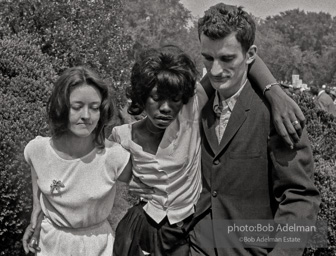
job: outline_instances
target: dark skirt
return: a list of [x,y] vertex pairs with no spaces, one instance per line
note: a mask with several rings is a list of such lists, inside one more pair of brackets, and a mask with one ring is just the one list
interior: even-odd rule
[[[182,227],[180,227],[176,224],[172,225],[169,224],[167,217],[160,223],[158,224],[147,215],[143,209],[144,203],[142,202],[129,209],[127,213],[119,223],[117,227],[116,232],[113,256],[141,256],[146,255],[155,256],[185,256],[189,255],[189,237]],[[191,216],[184,220],[184,224],[188,223],[192,218]],[[143,251],[150,253],[144,255]]]

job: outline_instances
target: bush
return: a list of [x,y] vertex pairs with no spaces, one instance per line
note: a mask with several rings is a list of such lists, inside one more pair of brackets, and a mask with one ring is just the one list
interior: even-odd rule
[[301,94],[300,96],[296,96],[295,99],[301,108],[306,118],[306,123],[307,129],[312,146],[313,154],[316,159],[322,158],[326,160],[335,161],[336,157],[336,117],[322,110],[316,108],[313,100],[311,96],[307,94]]
[[335,248],[336,240],[336,200],[335,196],[336,186],[336,177],[335,173],[336,165],[320,157],[315,164],[316,168],[315,171],[315,184],[320,192],[321,196],[321,201],[320,210],[318,216],[318,221],[322,221],[327,224],[327,248],[308,248],[304,256],[316,255],[327,256],[336,254],[336,246]]
[[20,33],[16,35],[2,37],[0,41],[0,48],[3,49],[0,54],[0,140],[0,168],[1,172],[0,189],[1,198],[0,200],[2,208],[0,214],[0,255],[19,255],[23,252],[21,242],[23,229],[27,226],[27,221],[29,218],[32,204],[30,170],[23,157],[23,149],[27,142],[32,139],[38,134],[46,135],[45,106],[52,86],[51,82],[56,76],[54,69],[53,64],[57,64],[49,57],[43,54],[36,42],[35,37],[25,33]]
[[97,0],[90,1],[82,0],[57,0],[53,1],[45,0],[25,0],[21,1],[8,1],[0,3],[0,35],[16,34],[26,30],[30,34],[35,34],[38,39],[38,43],[41,51],[59,61],[59,65],[54,68],[59,73],[69,67],[81,65],[88,66],[94,69],[104,78],[108,78],[116,90],[120,105],[124,102],[123,94],[124,88],[129,80],[130,63],[132,40],[123,29],[123,8],[121,0],[111,0],[107,1]]
[[328,226],[328,244],[326,248],[308,248],[305,255],[319,255],[323,256],[336,255],[336,193],[336,145],[336,118],[324,111],[316,108],[313,100],[310,95],[303,94],[294,98],[300,106],[306,118],[306,124],[309,137],[311,141],[315,164],[315,184],[321,195],[321,204],[318,216],[318,220],[325,221]]

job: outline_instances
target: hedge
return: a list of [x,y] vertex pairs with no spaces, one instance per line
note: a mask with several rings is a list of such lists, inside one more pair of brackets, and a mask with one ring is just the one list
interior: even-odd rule
[[311,140],[313,152],[315,159],[321,158],[335,162],[336,158],[336,117],[322,110],[316,108],[314,102],[312,98],[309,94],[302,94],[294,98],[300,106],[306,118],[307,130],[309,134],[309,139]]
[[317,109],[312,98],[309,94],[302,94],[299,96],[293,96],[301,108],[306,118],[306,124],[309,137],[311,141],[315,164],[315,184],[321,194],[321,204],[318,216],[318,220],[327,222],[328,227],[328,244],[326,248],[309,248],[305,254],[306,256],[311,255],[319,255],[323,256],[336,255],[336,117],[333,116],[322,110]]
[[42,52],[58,60],[59,64],[55,68],[56,72],[59,73],[69,67],[81,65],[88,66],[94,69],[104,78],[109,79],[117,94],[118,101],[119,105],[124,103],[123,91],[129,80],[130,63],[133,59],[132,50],[133,43],[131,38],[123,28],[123,0],[110,0],[106,1],[98,0],[56,0],[52,1],[46,0],[21,0],[19,1],[5,1],[0,2],[0,36],[16,34],[25,31],[36,36],[38,44]]
[[23,149],[27,142],[39,134],[45,135],[47,132],[45,118],[45,107],[47,99],[50,93],[51,82],[57,75],[54,70],[53,63],[56,64],[51,58],[43,54],[35,42],[36,38],[26,33],[19,33],[18,35],[6,36],[0,40],[0,47],[2,50],[0,54],[0,166],[1,173],[0,186],[0,192],[1,196],[0,201],[1,206],[0,217],[0,255],[21,255],[22,249],[21,241],[23,229],[27,226],[32,204],[31,199],[31,191],[30,170],[23,158]]

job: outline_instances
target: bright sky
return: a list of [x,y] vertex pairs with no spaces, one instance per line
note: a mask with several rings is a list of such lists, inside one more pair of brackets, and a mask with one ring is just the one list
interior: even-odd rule
[[265,18],[268,16],[272,16],[284,11],[298,8],[302,10],[313,12],[324,12],[329,13],[333,16],[336,16],[336,0],[179,0],[185,7],[191,11],[194,16],[202,16],[204,11],[208,9],[209,7],[218,3],[223,2],[227,4],[235,5],[239,5],[243,6],[246,11],[252,14],[257,17]]

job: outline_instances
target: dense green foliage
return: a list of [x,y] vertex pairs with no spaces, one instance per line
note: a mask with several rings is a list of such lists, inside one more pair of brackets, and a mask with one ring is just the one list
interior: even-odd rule
[[336,195],[335,197],[336,186],[336,117],[321,110],[317,110],[310,95],[306,94],[302,94],[293,98],[298,102],[306,118],[306,125],[313,152],[315,163],[315,184],[321,194],[321,202],[320,211],[318,216],[318,220],[326,222],[328,226],[328,248],[310,248],[305,255],[336,255]]
[[130,33],[134,42],[135,56],[138,51],[148,46],[155,47],[167,44],[172,44],[177,45],[191,56],[195,62],[201,75],[202,68],[202,64],[198,40],[197,25],[194,20],[189,11],[177,0],[125,0],[125,12],[128,14],[125,19],[124,29]]
[[142,45],[149,45],[153,46],[162,44],[169,38],[175,37],[178,34],[182,34],[181,31],[184,31],[188,21],[191,17],[190,11],[184,8],[184,6],[178,0],[162,1],[154,1],[154,5],[152,0],[127,0],[125,3],[125,12],[128,14],[125,20],[125,29],[129,30],[135,42]]
[[21,249],[22,230],[27,226],[27,221],[31,208],[31,197],[30,170],[23,158],[23,149],[27,142],[38,134],[46,134],[45,109],[46,102],[50,92],[51,85],[51,81],[56,75],[51,58],[43,54],[40,49],[36,44],[35,39],[25,33],[21,33],[16,35],[4,36],[0,41],[1,52],[0,57],[0,162],[1,177],[0,182],[1,205],[0,220],[0,255],[19,255],[18,253]]
[[259,21],[257,29],[258,30],[256,43],[259,48],[259,53],[268,65],[277,79],[285,81],[286,80],[291,81],[291,76],[293,71],[297,72],[306,84],[314,84],[320,86],[325,83],[331,83],[336,69],[336,20],[328,14],[322,13],[305,12],[298,9],[294,9],[266,19]]
[[[151,45],[155,46],[170,43],[177,44],[191,55],[201,73],[202,68],[196,24],[191,15],[178,0],[96,0],[92,1],[80,0],[16,0],[18,1],[0,1],[0,172],[0,255],[23,255],[21,243],[22,233],[28,222],[31,209],[31,191],[30,170],[23,158],[23,150],[28,141],[39,135],[48,135],[45,114],[45,106],[53,83],[61,71],[75,65],[86,65],[96,70],[105,78],[109,80],[112,87],[116,90],[120,105],[124,104],[123,92],[129,81],[129,72],[138,50]],[[335,19],[324,13],[307,13],[297,10],[291,10],[258,22],[257,44],[261,55],[278,80],[290,80],[293,69],[297,71],[306,83],[334,83],[336,79],[336,32]],[[305,255],[336,255],[335,243],[336,235],[336,201],[335,197],[336,175],[336,129],[335,118],[316,109],[309,95],[303,95],[296,98],[307,119],[307,127],[312,145],[316,167],[316,185],[322,194],[322,202],[319,219],[328,221],[329,231],[328,236],[329,248],[310,248]],[[128,198],[125,188],[121,187],[116,205],[115,215],[110,218],[114,226],[130,204],[122,198]]]
[[298,102],[305,116],[307,125],[306,124],[309,135],[309,138],[312,144],[313,154],[316,160],[323,159],[332,163],[336,164],[336,117],[322,110],[316,109],[314,102],[312,98],[309,94],[302,94],[293,98]]
[[21,31],[27,31],[27,33],[35,35],[36,39],[38,40],[41,51],[59,61],[59,63],[56,67],[57,73],[69,67],[80,65],[88,66],[94,69],[104,78],[109,79],[114,87],[120,95],[129,79],[129,74],[130,58],[126,57],[130,54],[132,44],[131,37],[126,35],[123,28],[123,8],[121,0],[109,0],[105,1],[101,0],[88,1],[84,0],[58,0],[54,1],[42,0],[29,1],[28,0],[10,3],[6,2],[0,2],[0,35],[16,34]]

